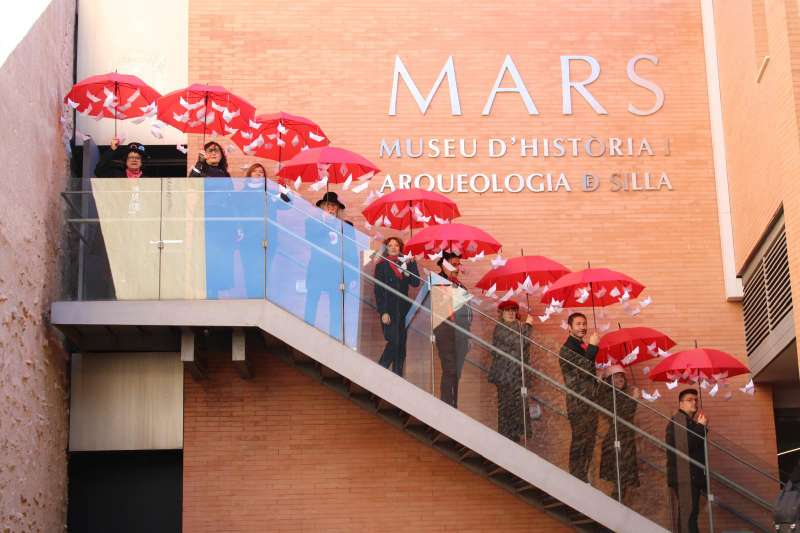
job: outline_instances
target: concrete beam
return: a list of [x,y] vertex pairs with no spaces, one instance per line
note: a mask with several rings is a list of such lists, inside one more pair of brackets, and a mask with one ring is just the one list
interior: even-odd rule
[[232,361],[239,374],[242,379],[249,379],[253,377],[252,367],[246,348],[246,339],[244,330],[241,328],[234,328],[232,334]]
[[185,369],[189,371],[195,380],[205,379],[207,376],[207,368],[206,361],[196,352],[195,333],[189,328],[181,328],[181,359]]

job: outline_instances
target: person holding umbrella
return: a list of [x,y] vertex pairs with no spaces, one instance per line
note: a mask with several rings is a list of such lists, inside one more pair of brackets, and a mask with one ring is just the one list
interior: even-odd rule
[[670,489],[672,508],[673,531],[680,533],[695,533],[699,531],[697,522],[700,508],[700,495],[706,491],[705,460],[705,441],[708,421],[703,412],[698,410],[698,390],[693,388],[682,390],[679,396],[679,409],[667,425],[665,439],[668,444],[703,466],[699,466],[678,458],[674,452],[667,450],[667,482]]
[[[131,179],[139,178],[143,176],[143,162],[145,155],[145,148],[142,144],[133,142],[121,147],[118,137],[111,140],[110,148],[101,157],[95,169],[95,176],[100,177],[127,177]],[[123,161],[124,166],[120,167],[115,161]]]
[[[530,376],[524,372],[524,365],[530,365],[530,342],[528,338],[533,328],[533,315],[529,315],[524,323],[520,322],[518,302],[507,300],[498,305],[500,323],[495,326],[491,344],[498,350],[492,352],[492,360],[487,379],[497,387],[498,401],[498,430],[502,435],[518,443],[524,436],[531,437],[531,428],[527,403],[521,393],[522,386],[529,388]],[[523,384],[523,375],[527,376]]]
[[[597,382],[595,375],[595,358],[598,350],[599,336],[595,331],[589,336],[588,344],[583,344],[588,331],[588,321],[584,314],[575,312],[568,317],[569,336],[560,350],[559,362],[565,384],[572,391],[590,401],[595,401]],[[594,407],[575,396],[568,394],[566,398],[567,414],[572,434],[569,455],[569,470],[572,475],[588,483],[588,472],[595,446],[598,417],[598,412]]]
[[197,161],[189,173],[189,177],[230,177],[226,155],[221,145],[214,141],[210,141],[204,144],[204,149],[199,152]]
[[339,285],[353,289],[358,281],[359,274],[346,267],[343,261],[358,269],[358,254],[352,222],[340,219],[345,206],[338,198],[337,193],[328,191],[315,205],[322,210],[321,220],[309,216],[305,222],[305,238],[311,243],[306,282],[307,290],[304,317],[307,323],[315,325],[319,301],[322,293],[327,293],[329,305],[328,314],[329,320],[327,333],[339,340],[344,340],[343,316],[344,302],[344,294]]
[[[601,446],[600,478],[614,484],[612,498],[624,501],[628,488],[639,486],[638,465],[634,430],[623,424],[617,424],[616,429],[613,420],[609,420],[608,429]],[[620,365],[613,365],[607,369],[605,380],[610,387],[603,387],[598,393],[598,403],[610,412],[616,410],[617,416],[633,424],[637,406],[637,400],[641,395],[638,388],[628,386],[625,368]],[[614,442],[618,440],[620,444],[618,457]],[[617,475],[617,459],[619,463],[619,487]],[[616,397],[612,398],[612,392]]]
[[397,237],[389,237],[383,242],[385,251],[382,257],[375,266],[375,278],[379,281],[375,285],[374,291],[377,311],[380,317],[384,337],[387,342],[379,362],[385,368],[393,367],[393,371],[402,377],[406,353],[407,330],[405,318],[410,308],[411,304],[407,298],[410,286],[417,287],[420,283],[418,268],[415,261],[411,260],[406,264],[401,264],[399,257],[404,245],[403,241]]
[[436,263],[440,269],[438,276],[448,290],[438,287],[435,296],[438,301],[433,303],[436,308],[449,310],[447,318],[434,328],[435,341],[441,364],[442,375],[440,385],[440,399],[453,407],[457,407],[459,382],[469,347],[468,335],[456,327],[466,330],[470,328],[473,316],[471,307],[465,303],[455,308],[454,303],[455,298],[454,290],[467,291],[466,286],[458,279],[461,258],[456,253],[444,251]]

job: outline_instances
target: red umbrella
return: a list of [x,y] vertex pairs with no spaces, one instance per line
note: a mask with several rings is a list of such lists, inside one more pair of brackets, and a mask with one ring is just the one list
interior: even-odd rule
[[604,335],[600,340],[595,361],[597,365],[604,366],[610,364],[619,364],[627,366],[659,357],[658,350],[666,351],[675,346],[675,342],[665,334],[657,330],[646,327],[632,327],[630,328],[622,328]]
[[565,266],[553,260],[543,256],[521,256],[508,259],[504,266],[489,270],[475,285],[485,291],[495,287],[496,291],[516,290],[527,283],[536,284],[543,287],[556,281],[569,272]]
[[235,134],[240,129],[249,127],[249,122],[255,112],[253,105],[222,87],[202,84],[193,84],[188,87],[171,92],[158,99],[158,119],[186,133],[202,133],[204,145],[206,132],[221,135]]
[[75,84],[64,99],[64,103],[86,116],[115,118],[115,136],[116,138],[116,119],[126,119],[155,114],[155,102],[162,95],[136,76],[114,73],[91,76]]
[[604,307],[637,297],[645,287],[639,282],[623,273],[604,268],[590,268],[567,274],[557,280],[542,297],[542,302],[547,303],[552,299],[563,300],[563,307]]
[[362,213],[369,224],[379,224],[400,230],[418,228],[447,222],[461,215],[457,206],[452,200],[441,194],[417,188],[400,189],[385,195],[372,202]]
[[463,224],[450,223],[440,225],[430,226],[422,230],[408,241],[405,246],[404,252],[414,255],[429,254],[435,254],[441,251],[447,251],[456,253],[462,258],[469,258],[477,255],[494,253],[500,250],[501,244],[486,232],[476,227]]
[[[346,182],[346,189],[350,181],[370,179],[379,170],[374,164],[360,155],[345,149],[327,146],[327,147],[312,148],[300,152],[297,156],[286,162],[277,174],[287,181],[317,182],[326,178],[325,184]],[[360,193],[360,189],[353,189]]]
[[668,357],[651,370],[649,377],[652,381],[660,381],[664,382],[677,380],[684,383],[695,382],[704,379],[710,382],[715,382],[728,377],[749,373],[749,369],[732,355],[719,350],[707,348],[696,348],[676,353]]
[[316,123],[303,117],[281,112],[278,113],[258,115],[248,124],[249,128],[242,128],[232,135],[231,140],[242,149],[245,154],[273,160],[279,162],[293,158],[304,149],[325,146],[331,143],[326,135]]

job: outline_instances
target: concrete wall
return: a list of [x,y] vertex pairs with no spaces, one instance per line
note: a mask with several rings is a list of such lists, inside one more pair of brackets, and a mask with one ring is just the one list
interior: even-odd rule
[[11,54],[0,70],[0,112],[4,134],[0,149],[0,160],[5,162],[0,182],[0,385],[0,531],[62,531],[65,525],[67,418],[65,383],[66,355],[62,349],[59,335],[48,326],[46,313],[60,289],[60,271],[64,226],[59,192],[64,189],[68,168],[60,124],[61,100],[72,83],[75,0],[54,0]]

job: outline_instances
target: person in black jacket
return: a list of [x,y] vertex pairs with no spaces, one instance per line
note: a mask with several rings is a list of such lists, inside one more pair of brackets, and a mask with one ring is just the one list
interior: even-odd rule
[[199,152],[197,161],[189,173],[189,177],[230,177],[226,155],[221,145],[214,141],[210,141],[204,144],[204,149]]
[[110,149],[103,153],[95,169],[95,176],[100,177],[127,177],[132,179],[142,177],[143,175],[143,164],[145,156],[145,148],[142,144],[134,142],[124,146],[120,146],[119,139],[115,138],[111,140]]
[[376,306],[381,321],[384,337],[387,342],[380,359],[378,363],[387,368],[393,367],[393,371],[398,375],[402,376],[406,354],[407,331],[405,318],[411,306],[411,302],[402,296],[408,297],[410,286],[417,287],[420,283],[418,268],[415,261],[411,260],[404,264],[400,263],[399,257],[404,245],[403,241],[397,237],[390,237],[384,241],[384,251],[383,256],[376,265],[374,274],[377,281],[374,287]]
[[[588,331],[587,317],[581,313],[572,313],[568,318],[569,335],[561,349],[559,362],[566,387],[590,401],[595,401],[597,382],[595,375],[595,358],[598,348],[599,336],[595,331],[589,336],[588,344],[583,343]],[[567,394],[566,400],[567,414],[572,433],[569,456],[569,468],[572,475],[588,483],[588,471],[594,452],[598,421],[598,411],[591,405],[571,394]]]
[[699,531],[697,523],[700,505],[700,495],[705,492],[707,484],[705,472],[705,439],[707,435],[707,418],[698,408],[698,391],[694,389],[684,389],[679,396],[679,409],[667,425],[665,439],[667,444],[704,466],[691,464],[685,459],[677,457],[676,453],[670,450],[666,451],[667,465],[667,481],[670,488],[672,508],[673,531],[677,533],[695,533]]

